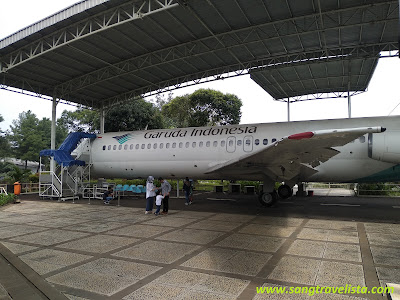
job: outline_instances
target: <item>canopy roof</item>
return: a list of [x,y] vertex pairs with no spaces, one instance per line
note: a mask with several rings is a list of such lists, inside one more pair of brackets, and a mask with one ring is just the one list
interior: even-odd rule
[[378,58],[369,58],[338,59],[327,59],[286,64],[281,65],[259,71],[251,72],[251,78],[256,82],[275,99],[283,99],[292,98],[291,101],[297,101],[311,98],[298,97],[305,95],[312,95],[317,98],[322,98],[329,93],[336,92],[339,96],[343,93],[347,96],[346,92],[350,92],[354,93],[366,90],[378,61]]
[[0,89],[21,89],[41,97],[54,97],[96,108],[107,106],[139,96],[144,96],[204,81],[250,73],[255,80],[276,99],[295,96],[304,93],[318,93],[322,91],[340,91],[347,88],[346,81],[350,80],[350,87],[352,91],[366,88],[374,70],[381,51],[398,51],[398,1],[374,0],[270,0],[89,0],[83,1],[34,24],[0,41]]

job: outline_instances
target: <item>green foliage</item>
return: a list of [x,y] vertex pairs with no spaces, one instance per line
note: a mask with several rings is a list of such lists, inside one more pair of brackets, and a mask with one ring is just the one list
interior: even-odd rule
[[207,89],[200,89],[189,95],[180,96],[173,99],[166,104],[162,106],[162,113],[167,119],[171,120],[172,125],[179,128],[186,127],[190,127],[211,126],[220,125],[239,124],[241,116],[241,110],[242,102],[238,97],[232,94],[224,94],[218,91]]
[[[44,149],[49,149],[51,146],[50,140],[51,134],[51,122],[47,117],[40,120],[30,111],[19,113],[19,119],[13,121],[13,125],[11,126],[11,132],[10,139],[12,146],[13,153],[15,157],[26,161],[39,161],[39,152]],[[58,130],[56,132],[56,144],[60,145],[65,138],[67,133],[65,129],[61,126],[58,126]]]
[[140,98],[114,107],[107,112],[105,120],[105,131],[108,132],[123,131],[142,130],[146,128],[149,129],[155,129],[164,128],[163,118],[158,108],[151,103]]
[[14,165],[12,165],[12,171],[11,169],[8,173],[7,171],[7,180],[11,183],[17,182],[17,181],[22,183],[23,182],[27,182],[30,174],[31,174],[31,171],[26,169],[27,170],[23,170],[18,167]]
[[100,119],[98,111],[90,110],[79,107],[76,111],[70,111],[64,110],[59,120],[60,124],[70,132],[97,132],[100,128]]
[[0,206],[1,206],[5,205],[9,203],[13,203],[15,201],[16,197],[14,194],[10,194],[6,195],[4,194],[0,194]]
[[358,195],[368,195],[387,196],[400,196],[400,186],[392,183],[363,183],[358,185],[358,191],[359,191]]
[[190,95],[190,119],[189,126],[211,126],[220,125],[239,124],[241,116],[241,111],[240,111],[242,104],[241,100],[236,96],[232,94],[224,94],[218,91],[207,89],[200,89]]
[[[9,142],[7,138],[7,133],[1,130],[0,131],[0,158],[8,157],[11,150]],[[0,123],[4,121],[3,117],[0,114]]]
[[176,97],[166,104],[162,106],[162,111],[161,109],[162,114],[166,117],[166,119],[170,120],[171,127],[182,128],[189,127],[190,111],[190,104],[189,95],[183,95],[185,96]]
[[1,182],[6,182],[7,178],[7,174],[8,172],[13,170],[13,164],[8,162],[0,162],[0,178]]
[[37,173],[35,174],[30,174],[28,177],[28,181],[32,183],[38,183],[39,181],[39,174]]

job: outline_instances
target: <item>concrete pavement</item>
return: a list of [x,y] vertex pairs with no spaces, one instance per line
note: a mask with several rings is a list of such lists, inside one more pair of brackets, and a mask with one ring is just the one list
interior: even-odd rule
[[[242,209],[239,202],[208,201],[204,197],[190,207],[184,207],[182,199],[171,199],[171,206],[176,208],[167,216],[144,215],[144,199],[127,199],[124,207],[106,206],[100,202],[60,203],[52,201],[26,201],[0,209],[0,255],[0,263],[9,265],[10,269],[1,269],[0,283],[5,287],[12,299],[257,299],[309,299],[307,295],[262,295],[256,293],[256,286],[343,286],[347,284],[371,287],[383,285],[387,282],[400,283],[400,224],[354,220],[335,219],[335,210],[331,208],[332,219],[310,217],[300,212],[294,217],[285,215],[289,201],[277,208],[269,209],[266,215],[259,209],[246,211]],[[338,295],[320,294],[317,299],[384,299],[378,295]],[[25,298],[24,291],[33,294],[32,298]],[[13,272],[20,277],[11,280]],[[17,289],[11,285],[13,281],[17,282]],[[217,206],[227,212],[218,212]],[[271,210],[278,216],[269,215]]]

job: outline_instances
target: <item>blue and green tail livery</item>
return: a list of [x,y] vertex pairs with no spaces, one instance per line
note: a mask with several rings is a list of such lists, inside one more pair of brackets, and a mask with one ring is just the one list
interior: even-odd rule
[[114,136],[113,138],[117,140],[119,144],[122,144],[128,141],[129,140],[133,139],[133,135],[131,134],[125,134],[121,136]]

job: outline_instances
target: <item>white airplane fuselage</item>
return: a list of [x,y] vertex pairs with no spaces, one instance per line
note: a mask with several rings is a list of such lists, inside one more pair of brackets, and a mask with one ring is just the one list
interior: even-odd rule
[[254,175],[233,175],[228,178],[216,178],[216,175],[206,174],[209,169],[217,165],[248,154],[267,146],[283,137],[298,133],[319,130],[379,126],[386,127],[386,131],[382,133],[367,134],[344,146],[335,148],[341,152],[316,168],[317,173],[308,178],[301,178],[302,181],[327,182],[356,182],[393,181],[400,180],[400,171],[397,166],[400,162],[400,117],[375,117],[371,118],[362,118],[327,120],[306,121],[226,126],[150,130],[99,134],[97,138],[85,145],[80,159],[87,161],[91,160],[92,165],[91,172],[95,177],[118,178],[145,178],[150,175],[156,177],[160,176],[166,178],[183,178],[187,176],[198,179],[263,180],[262,176]]

